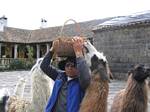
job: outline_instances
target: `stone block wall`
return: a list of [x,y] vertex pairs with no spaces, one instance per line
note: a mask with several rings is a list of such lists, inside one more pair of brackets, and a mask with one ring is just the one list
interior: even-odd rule
[[150,65],[150,25],[145,26],[139,27],[121,28],[116,30],[112,30],[100,31],[101,30],[94,31],[95,36],[94,39],[94,45],[97,49],[105,54],[109,62],[113,73],[115,78],[120,79],[126,79],[127,77],[127,72],[135,65],[140,63]]

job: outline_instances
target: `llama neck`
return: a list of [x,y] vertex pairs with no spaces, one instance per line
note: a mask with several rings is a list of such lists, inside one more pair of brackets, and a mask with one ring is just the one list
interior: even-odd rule
[[83,100],[81,104],[80,111],[78,112],[107,112],[107,100],[109,88],[108,83],[109,82],[105,80],[105,81],[100,79],[100,75],[93,75],[91,79],[91,81],[89,86],[86,90],[86,93]]
[[45,75],[43,71],[38,67],[32,72],[31,73],[31,77],[32,75],[31,80],[31,103],[33,107],[35,112],[41,112],[43,111],[45,106],[47,102],[51,92],[50,88],[54,87],[53,86],[52,81],[49,77]]
[[141,83],[139,83],[133,79],[131,78],[133,77],[129,77],[128,84],[125,90],[125,95],[124,93],[125,97],[123,98],[122,111],[120,112],[146,112],[147,110],[148,99],[147,92],[147,88],[145,82]]
[[[95,96],[97,93],[97,99],[95,103],[95,107],[94,105],[95,108],[93,108],[93,112],[107,112],[107,101],[109,89],[108,81],[107,80],[103,80],[98,76],[100,75],[96,75],[92,77],[91,85],[90,85],[92,89],[93,87],[98,89],[94,89],[93,92],[94,94],[95,92]],[[98,79],[100,80],[97,80]]]
[[26,79],[24,78],[20,78],[15,88],[13,95],[14,95],[20,98],[23,98],[24,91],[26,83]]
[[98,100],[99,98],[99,103],[97,109],[95,110],[98,110],[93,112],[107,112],[107,101],[109,89],[108,81],[103,81],[100,83],[98,84],[102,86],[99,87],[100,92],[98,93],[100,94]]

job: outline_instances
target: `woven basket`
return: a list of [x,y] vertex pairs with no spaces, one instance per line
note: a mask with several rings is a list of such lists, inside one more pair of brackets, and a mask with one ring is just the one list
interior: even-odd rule
[[[68,21],[73,21],[75,23],[76,29],[78,33],[79,34],[80,33],[80,29],[79,24],[76,23],[78,22],[74,21],[76,20],[70,19],[66,21],[63,26],[61,30],[60,37],[58,38],[59,44],[56,52],[57,56],[62,57],[71,56],[75,56],[74,49],[73,51],[72,38],[74,37],[71,37],[63,36],[63,31],[64,27]],[[81,35],[77,35],[79,36]]]
[[57,56],[62,57],[71,56],[75,56],[75,51],[74,53],[72,42],[72,38],[67,37],[69,38],[63,38],[65,37],[61,38],[58,39],[59,43],[58,47],[56,52]]

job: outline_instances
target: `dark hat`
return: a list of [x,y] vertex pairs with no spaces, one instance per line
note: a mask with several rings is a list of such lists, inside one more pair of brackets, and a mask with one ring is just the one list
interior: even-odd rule
[[65,68],[66,60],[63,60],[58,63],[58,68],[61,70],[65,70]]

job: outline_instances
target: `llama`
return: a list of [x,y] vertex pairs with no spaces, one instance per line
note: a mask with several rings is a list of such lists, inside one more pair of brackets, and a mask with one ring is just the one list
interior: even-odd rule
[[41,59],[38,59],[37,63],[35,64],[31,70],[32,78],[32,87],[31,85],[32,89],[31,88],[32,92],[32,101],[33,107],[35,111],[36,112],[41,112],[43,111],[49,97],[50,97],[53,85],[53,80],[51,79],[46,75],[45,74],[40,68],[40,63],[42,62],[43,58],[39,58]]
[[129,75],[125,89],[121,90],[114,98],[114,100],[111,108],[111,112],[147,112],[148,101],[147,88],[146,80],[150,75],[150,68],[146,68],[142,65],[136,65],[133,70],[132,70],[127,74]]
[[23,95],[25,87],[26,79],[22,77],[19,77],[19,80],[14,90],[14,94],[13,95],[18,97],[23,98]]
[[109,86],[108,84],[109,80],[108,73],[112,76],[111,72],[110,71],[108,64],[107,66],[107,61],[105,55],[104,57],[103,53],[98,52],[94,47],[88,40],[84,45],[85,45],[86,52],[85,54],[85,58],[87,62],[87,63],[90,67],[91,71],[91,80],[90,84],[87,89],[85,95],[81,104],[80,111],[81,112],[106,112],[107,110],[107,99],[109,90]]
[[[23,81],[18,81],[18,82],[17,86],[15,90],[16,90],[12,96],[9,96],[6,107],[8,108],[8,112],[43,112],[49,96],[50,96],[52,87],[53,87],[53,83],[52,80],[45,75],[40,68],[40,64],[42,60],[42,58],[39,58],[36,63],[32,68],[30,72],[30,73],[32,76],[31,93],[32,93],[31,98],[32,96],[31,101],[27,101],[26,99],[21,98],[22,95],[24,91],[24,83],[21,82]],[[4,96],[6,96],[5,94]]]

